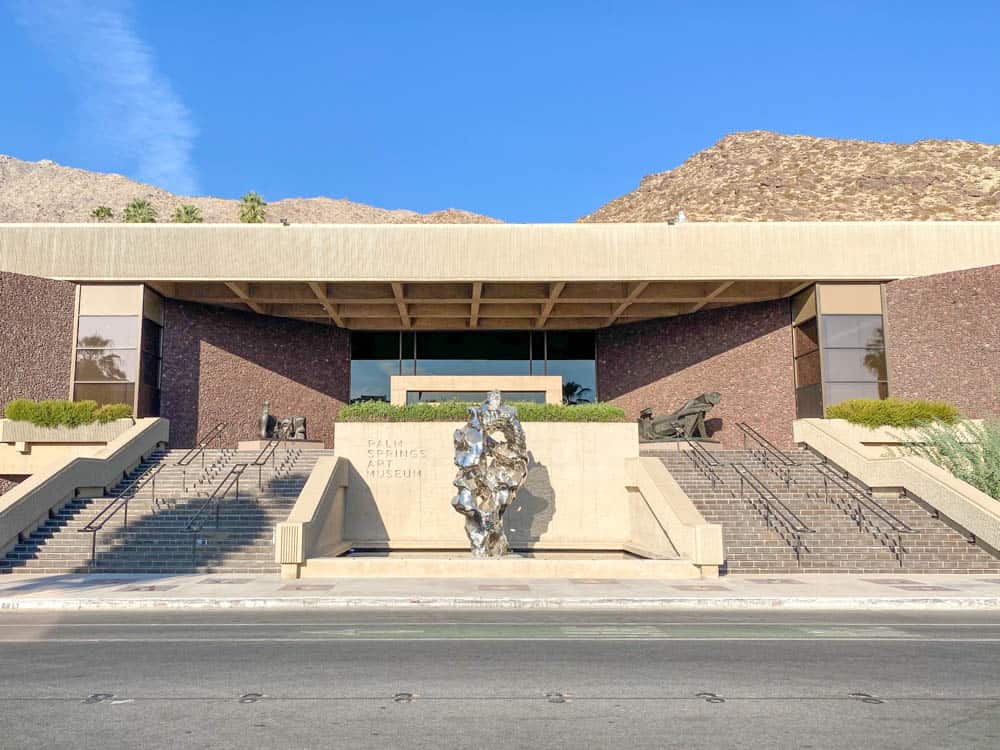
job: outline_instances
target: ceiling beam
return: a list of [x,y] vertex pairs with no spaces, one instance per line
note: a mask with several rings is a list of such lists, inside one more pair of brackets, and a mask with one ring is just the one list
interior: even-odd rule
[[479,313],[483,286],[482,282],[477,281],[473,283],[470,322],[470,327],[475,329],[478,325]]
[[313,293],[322,305],[333,322],[338,326],[342,328],[346,327],[343,319],[338,313],[336,306],[332,304],[326,294],[324,286],[315,282],[309,282],[309,286]]
[[549,292],[548,297],[536,322],[535,327],[542,328],[546,323],[551,314],[554,307],[560,295],[566,286],[566,282],[555,282],[549,285]]
[[240,301],[256,313],[261,314],[268,314],[268,310],[266,306],[262,305],[251,298],[249,283],[235,282],[224,282],[226,286],[238,297]]
[[650,282],[637,282],[630,284],[628,295],[615,308],[607,320],[606,325],[610,326],[631,306],[648,286]]
[[717,297],[721,295],[735,283],[735,281],[727,281],[720,284],[711,292],[698,302],[693,305],[688,311],[688,313],[693,313],[699,311],[707,304]]
[[392,282],[391,286],[393,291],[394,297],[398,310],[401,322],[404,328],[411,329],[411,320],[409,315],[405,298],[403,284],[399,282]]

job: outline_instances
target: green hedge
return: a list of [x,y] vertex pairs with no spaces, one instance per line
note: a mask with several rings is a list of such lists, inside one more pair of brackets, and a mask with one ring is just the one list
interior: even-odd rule
[[19,399],[11,402],[5,407],[4,416],[12,421],[25,421],[41,427],[76,426],[88,424],[95,422],[105,423],[118,419],[132,417],[132,408],[125,404],[111,404],[99,407],[96,402],[87,400],[76,402],[60,400],[34,401]]
[[[381,401],[365,401],[342,407],[339,416],[339,422],[397,422],[466,421],[468,404],[463,402],[422,403],[397,406]],[[604,403],[569,405],[513,402],[508,405],[516,407],[521,422],[626,422],[624,409]]]
[[901,428],[918,427],[934,423],[955,424],[960,418],[960,414],[956,408],[946,403],[917,400],[910,401],[890,398],[885,400],[869,399],[848,400],[827,408],[825,417],[833,419],[844,419],[852,423],[874,428],[885,426]]

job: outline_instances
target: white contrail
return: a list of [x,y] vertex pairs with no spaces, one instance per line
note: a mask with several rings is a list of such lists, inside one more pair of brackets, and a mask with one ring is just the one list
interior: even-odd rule
[[87,142],[109,149],[112,155],[125,158],[135,165],[135,177],[178,193],[196,195],[198,188],[192,157],[193,142],[197,132],[188,111],[166,77],[158,71],[151,50],[140,38],[135,28],[134,11],[130,3],[120,0],[12,0],[19,20],[69,78],[79,93],[83,135]]

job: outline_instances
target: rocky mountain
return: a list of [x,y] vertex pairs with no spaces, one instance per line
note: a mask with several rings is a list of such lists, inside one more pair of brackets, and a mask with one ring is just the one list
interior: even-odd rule
[[578,221],[590,222],[658,222],[673,218],[682,209],[689,221],[851,221],[874,220],[1000,220],[1000,146],[963,141],[928,140],[901,144],[784,135],[763,131],[730,134],[711,147],[696,154],[675,169],[643,177],[637,189],[614,200]]
[[[28,162],[0,154],[0,222],[90,222],[93,208],[102,205],[111,207],[114,213],[113,221],[119,221],[126,205],[136,197],[147,199],[157,211],[158,221],[169,222],[176,207],[186,203],[198,206],[206,223],[233,223],[239,221],[239,201],[222,198],[178,196],[156,187],[131,180],[121,175],[100,173],[62,166],[50,161]],[[269,203],[266,214],[268,223],[285,219],[292,223],[366,223],[389,224],[414,223],[498,223],[497,219],[456,209],[448,209],[425,214],[403,209],[389,210],[347,200],[321,197],[284,199]]]

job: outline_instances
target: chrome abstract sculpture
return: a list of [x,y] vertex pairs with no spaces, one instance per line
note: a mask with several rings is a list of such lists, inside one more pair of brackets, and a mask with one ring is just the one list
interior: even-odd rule
[[[468,408],[468,422],[454,433],[455,456],[454,461],[459,470],[453,482],[459,492],[452,500],[453,507],[466,517],[465,528],[475,557],[501,557],[510,550],[503,526],[503,514],[514,501],[527,476],[528,460],[524,433],[514,408],[503,405],[500,391],[490,391],[482,405]],[[493,437],[493,433],[501,433],[503,441]]]

